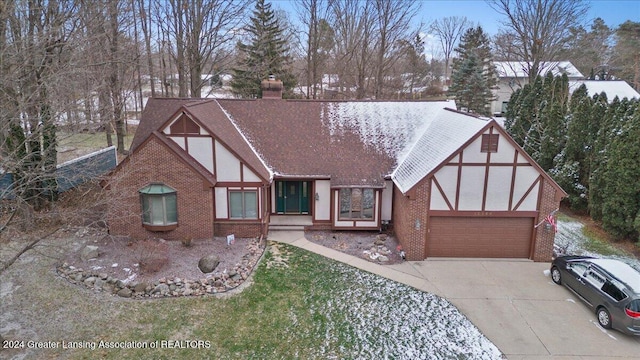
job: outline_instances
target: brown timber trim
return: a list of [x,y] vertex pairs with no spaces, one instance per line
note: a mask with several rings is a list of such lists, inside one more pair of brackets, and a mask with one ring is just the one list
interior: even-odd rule
[[[542,178],[541,174],[536,179],[531,185],[528,189],[523,195],[521,199],[518,202],[513,209],[513,211],[516,211],[529,194],[533,189],[534,187],[540,183],[542,179]],[[540,204],[540,199],[538,199],[538,204]]]
[[[514,163],[495,162],[490,164],[491,166],[506,167],[516,166],[525,167],[529,167],[533,166],[532,164],[528,163]],[[467,163],[448,163],[443,166],[460,166],[458,165],[467,166],[484,166],[487,164],[483,162],[475,163],[477,162],[469,162]]]
[[513,210],[513,199],[515,188],[515,184],[517,168],[518,151],[517,148],[514,148],[514,159],[512,165],[512,174],[510,188],[508,207],[509,210]]
[[459,155],[458,167],[456,183],[455,203],[454,210],[458,210],[459,206],[460,191],[461,185],[461,175],[462,171],[463,155],[464,151],[461,151]]
[[[489,142],[488,149],[486,157],[485,170],[483,188],[483,193],[482,198],[481,209],[484,211],[486,207],[487,190],[489,177],[489,173],[491,160],[491,153],[494,151],[491,151],[491,138],[493,134],[493,127],[490,127],[488,136]],[[484,139],[484,133],[483,136],[483,141]]]
[[537,218],[538,214],[538,211],[458,211],[436,210],[429,210],[429,217],[528,217]]
[[[215,187],[225,187],[230,188],[228,187],[236,188],[257,187],[259,188],[264,186],[266,184],[259,182],[218,182]],[[254,190],[256,189],[251,189]]]
[[433,181],[436,186],[436,187],[442,196],[450,210],[454,210],[454,209],[440,185],[435,176],[433,176]]

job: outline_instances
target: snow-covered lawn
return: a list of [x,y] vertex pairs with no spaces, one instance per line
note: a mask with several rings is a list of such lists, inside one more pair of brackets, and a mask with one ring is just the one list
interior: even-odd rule
[[[337,263],[335,270],[341,272],[348,287],[337,287],[328,303],[317,304],[311,301],[311,311],[327,320],[318,323],[315,333],[324,333],[324,346],[316,350],[318,358],[385,359],[503,359],[500,350],[492,343],[465,317],[449,302],[437,296],[417,290],[402,284]],[[339,354],[330,346],[337,343],[350,344],[341,348]]]
[[640,261],[631,255],[630,254],[626,254],[622,251],[616,251],[617,255],[602,254],[589,250],[587,245],[590,240],[583,234],[584,225],[581,222],[564,217],[558,220],[558,231],[555,237],[555,245],[564,251],[568,255],[581,255],[590,256],[598,258],[605,258],[616,259],[624,262],[635,268],[636,270],[640,271]]

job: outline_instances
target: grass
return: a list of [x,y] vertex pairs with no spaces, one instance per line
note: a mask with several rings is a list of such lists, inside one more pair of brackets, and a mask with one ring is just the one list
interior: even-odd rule
[[[58,131],[57,135],[58,139],[58,164],[75,158],[107,147],[107,141],[105,132],[87,133],[69,133],[61,131]],[[135,132],[135,128],[130,128],[128,134],[124,137],[125,145],[125,149],[129,149]],[[116,135],[112,134],[113,143],[116,144]]]
[[628,252],[615,246],[608,241],[604,236],[590,227],[586,226],[582,228],[582,232],[586,240],[584,244],[586,250],[600,254],[606,256],[629,256]]
[[[70,331],[41,334],[45,341],[136,342],[160,345],[155,349],[66,349],[48,350],[40,354],[60,358],[85,359],[101,358],[172,359],[176,358],[257,359],[395,358],[399,359],[452,358],[499,359],[501,354],[457,309],[443,299],[333,261],[294,247],[278,244],[279,252],[267,252],[255,271],[252,284],[238,294],[223,298],[210,296],[141,301],[123,300],[100,294],[94,296],[70,284],[43,287],[41,292],[28,292],[30,297],[52,297],[46,294],[57,293],[47,313],[52,321]],[[74,316],[64,316],[58,308],[72,305]],[[185,346],[200,344],[206,348],[175,348],[175,344]],[[45,300],[32,298],[34,304]],[[42,329],[33,329],[36,333],[46,331]]]
[[580,233],[580,247],[589,252],[598,254],[602,256],[620,256],[625,257],[630,255],[626,250],[621,248],[611,241],[611,240],[604,231],[593,224],[583,222],[580,218],[569,215],[569,214],[558,212],[556,215],[559,222],[570,223],[574,222],[583,224],[579,231]]

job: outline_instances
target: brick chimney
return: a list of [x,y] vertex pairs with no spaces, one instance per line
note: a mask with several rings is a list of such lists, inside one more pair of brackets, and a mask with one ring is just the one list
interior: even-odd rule
[[283,82],[280,80],[276,80],[275,75],[269,75],[269,78],[262,81],[261,84],[262,95],[262,99],[282,99],[283,87]]

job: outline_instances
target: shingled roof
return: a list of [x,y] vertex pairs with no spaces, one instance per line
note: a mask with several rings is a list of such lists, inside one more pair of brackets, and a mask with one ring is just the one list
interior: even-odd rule
[[225,99],[192,100],[188,99],[153,99],[147,106],[132,145],[132,150],[148,136],[181,110],[186,112],[204,126],[265,179],[282,178],[328,178],[334,187],[363,186],[384,187],[384,179],[392,178],[403,192],[407,191],[487,124],[487,120],[443,109],[456,106],[453,102],[441,101],[427,102],[359,101],[251,100]]

